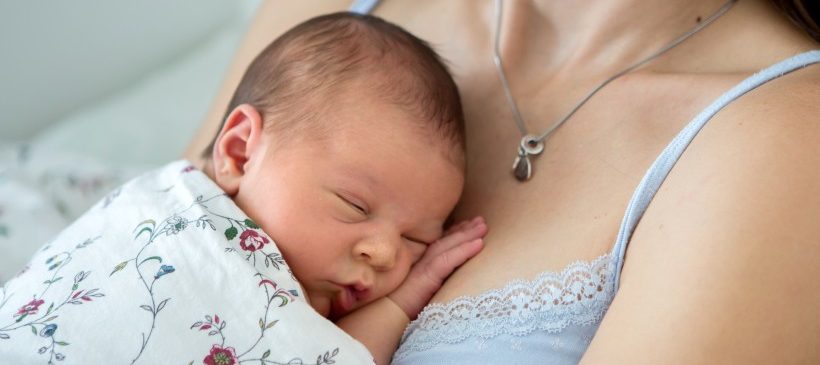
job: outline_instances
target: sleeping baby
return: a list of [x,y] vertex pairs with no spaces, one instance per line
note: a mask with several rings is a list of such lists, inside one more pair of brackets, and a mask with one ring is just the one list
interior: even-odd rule
[[389,363],[405,325],[419,313],[453,269],[481,251],[487,228],[481,218],[453,225],[446,233],[441,230],[461,194],[465,170],[463,117],[457,89],[443,64],[425,43],[396,26],[372,16],[337,13],[311,19],[291,29],[264,49],[248,68],[233,97],[219,134],[204,154],[210,159],[203,172],[182,160],[135,179],[113,192],[39,251],[27,269],[5,285],[0,300],[0,354],[11,363],[181,363],[234,364],[248,361],[273,364]]

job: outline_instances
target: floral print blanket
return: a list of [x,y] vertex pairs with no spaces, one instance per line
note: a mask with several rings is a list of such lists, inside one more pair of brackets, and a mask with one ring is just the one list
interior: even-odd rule
[[300,287],[271,239],[250,219],[208,177],[185,161],[178,161],[130,181],[108,195],[36,253],[27,267],[0,290],[0,357],[3,363],[16,364],[236,364],[243,363],[276,364],[372,364],[372,357],[364,347],[310,307],[304,299]]

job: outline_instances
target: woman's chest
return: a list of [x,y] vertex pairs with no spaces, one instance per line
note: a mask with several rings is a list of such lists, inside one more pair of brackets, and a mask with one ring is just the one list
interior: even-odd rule
[[[693,117],[736,81],[737,77],[703,77],[694,84],[691,76],[642,75],[624,77],[601,91],[546,140],[544,152],[532,158],[532,180],[522,183],[513,178],[512,169],[520,137],[509,106],[500,91],[473,92],[469,86],[462,89],[467,121],[468,145],[468,176],[464,194],[456,213],[458,219],[479,215],[485,216],[490,229],[483,252],[456,272],[433,301],[446,301],[465,294],[472,295],[502,286],[511,280],[519,278],[527,279],[545,271],[559,271],[573,261],[594,259],[610,250],[630,197],[646,171],[660,152]],[[529,133],[539,135],[566,112],[550,110],[557,107],[568,108],[549,101],[549,95],[559,95],[561,90],[544,90],[518,100]],[[489,79],[483,85],[492,85]]]

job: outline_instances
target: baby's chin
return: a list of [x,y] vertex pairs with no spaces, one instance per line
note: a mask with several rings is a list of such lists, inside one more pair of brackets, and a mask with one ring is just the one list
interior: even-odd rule
[[334,320],[339,318],[331,318],[332,313],[332,309],[331,302],[328,298],[324,297],[316,297],[309,295],[306,295],[306,299],[308,303],[315,311],[321,315],[326,318],[330,318]]

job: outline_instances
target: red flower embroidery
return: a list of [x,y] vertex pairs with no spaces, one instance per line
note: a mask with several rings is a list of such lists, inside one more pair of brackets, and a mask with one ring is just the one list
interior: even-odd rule
[[42,300],[33,299],[32,301],[27,304],[23,306],[18,310],[17,314],[14,315],[15,317],[23,315],[32,315],[36,314],[38,310],[40,305],[41,305],[45,302]]
[[236,364],[236,358],[235,349],[231,347],[222,348],[221,346],[214,344],[211,350],[209,355],[204,358],[203,363],[207,365],[232,365]]
[[240,245],[242,248],[244,250],[252,252],[262,249],[265,244],[269,243],[269,241],[266,237],[258,235],[260,234],[254,230],[248,229],[243,232],[240,236]]

